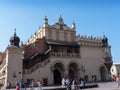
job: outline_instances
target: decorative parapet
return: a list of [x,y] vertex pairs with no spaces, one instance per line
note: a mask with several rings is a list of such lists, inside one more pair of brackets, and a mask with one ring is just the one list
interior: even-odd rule
[[93,37],[92,35],[90,36],[83,35],[85,36],[81,35],[83,36],[78,35],[77,38],[87,40],[92,40],[96,41],[100,41],[104,38],[98,37]]
[[87,37],[86,35],[84,36],[80,36],[79,34],[76,38],[76,40],[79,44],[80,43],[81,46],[99,46],[97,47],[102,46],[102,38],[90,36]]

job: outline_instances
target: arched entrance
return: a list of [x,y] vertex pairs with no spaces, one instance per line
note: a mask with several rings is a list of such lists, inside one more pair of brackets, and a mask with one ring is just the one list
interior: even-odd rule
[[69,69],[69,76],[71,80],[73,80],[75,76],[74,73],[75,72],[71,69]]
[[57,85],[61,84],[61,74],[59,70],[57,69],[55,69],[54,72],[54,84]]
[[61,62],[58,62],[54,65],[53,69],[54,68],[53,76],[54,80],[54,84],[57,85],[61,85],[61,81],[64,76],[65,67],[64,66]]
[[101,79],[101,81],[106,81],[106,71],[105,67],[102,66],[100,69]]
[[73,62],[69,64],[69,77],[72,81],[74,78],[78,78],[79,76],[78,71],[79,73],[78,65],[74,62]]

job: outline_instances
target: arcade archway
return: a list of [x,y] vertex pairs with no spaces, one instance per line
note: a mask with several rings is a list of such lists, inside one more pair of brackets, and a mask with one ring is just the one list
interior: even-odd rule
[[101,81],[106,81],[106,71],[105,67],[102,66],[100,69],[101,79]]
[[69,78],[71,79],[78,78],[79,74],[78,75],[79,69],[78,65],[74,62],[72,63],[70,63],[69,66]]
[[69,77],[72,81],[74,79],[75,75],[74,70],[70,69],[69,70]]
[[61,63],[59,62],[54,65],[54,70],[53,74],[54,82],[55,85],[61,85],[61,81],[63,76],[64,78],[64,73],[65,69],[64,65]]

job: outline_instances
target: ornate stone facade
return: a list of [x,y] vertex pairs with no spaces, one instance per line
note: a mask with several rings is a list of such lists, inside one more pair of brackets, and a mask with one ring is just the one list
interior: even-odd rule
[[[66,25],[61,16],[58,20],[58,22],[53,25],[49,25],[47,17],[45,17],[43,26],[39,28],[38,32],[35,32],[33,36],[28,40],[27,44],[22,43],[19,48],[18,42],[19,43],[18,39],[10,39],[10,41],[14,41],[11,43],[17,42],[17,44],[12,44],[7,47],[4,53],[5,53],[5,57],[1,59],[0,72],[0,79],[2,83],[3,81],[5,88],[7,84],[7,82],[11,82],[12,86],[14,86],[15,81],[19,81],[28,82],[32,80],[36,81],[40,79],[42,81],[43,85],[57,85],[61,84],[61,79],[64,78],[62,77],[71,79],[71,80],[75,78],[79,80],[80,78],[84,78],[87,82],[91,82],[93,77],[95,77],[97,82],[98,81],[106,81],[110,79],[110,67],[112,64],[111,48],[108,43],[108,41],[105,36],[102,38],[98,38],[90,36],[91,37],[76,35],[76,27],[74,21],[71,28]],[[16,32],[15,31],[14,38],[16,34]],[[1,52],[0,56],[3,56]]]

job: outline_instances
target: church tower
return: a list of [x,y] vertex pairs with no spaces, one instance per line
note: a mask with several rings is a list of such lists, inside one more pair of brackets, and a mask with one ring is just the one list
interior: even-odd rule
[[6,67],[7,65],[6,70],[6,74],[7,72],[6,77],[5,83],[8,84],[6,83],[10,82],[12,86],[16,86],[15,85],[16,80],[18,82],[22,82],[20,81],[24,78],[22,77],[23,71],[23,52],[22,48],[19,47],[20,38],[16,35],[16,29],[14,33],[14,34],[10,39],[10,46],[9,44],[6,50]]

